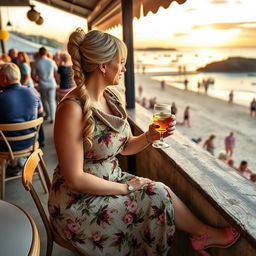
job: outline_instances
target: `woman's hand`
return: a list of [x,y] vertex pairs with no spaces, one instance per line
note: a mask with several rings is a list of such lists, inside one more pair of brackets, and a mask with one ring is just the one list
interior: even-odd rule
[[131,192],[138,190],[143,186],[146,184],[152,183],[153,181],[151,179],[140,177],[135,176],[135,177],[128,181],[127,184],[127,185],[131,185],[134,188],[133,191],[128,191]]
[[[149,127],[148,131],[146,133],[146,137],[148,142],[151,143],[156,140],[159,140],[160,138],[160,132],[157,131],[158,126],[154,124],[151,124]],[[173,134],[175,129],[176,122],[176,118],[175,115],[172,115],[172,122],[170,122],[168,127],[166,131],[163,134],[163,136],[164,138],[169,136]]]

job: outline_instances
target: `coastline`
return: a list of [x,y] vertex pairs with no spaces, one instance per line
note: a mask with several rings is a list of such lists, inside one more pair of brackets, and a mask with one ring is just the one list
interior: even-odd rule
[[256,172],[256,160],[255,156],[256,142],[255,130],[256,126],[256,118],[251,118],[249,114],[249,108],[238,104],[228,104],[227,101],[212,97],[192,91],[187,91],[179,89],[168,84],[166,84],[165,89],[161,90],[159,81],[152,79],[152,76],[160,75],[155,73],[147,73],[143,74],[139,73],[134,74],[136,83],[135,87],[136,93],[136,97],[138,97],[138,86],[141,85],[143,89],[142,97],[149,99],[156,96],[158,102],[167,103],[175,102],[178,109],[178,112],[176,117],[178,122],[183,121],[183,112],[186,106],[190,106],[190,115],[191,127],[177,125],[176,129],[189,138],[194,138],[201,137],[203,140],[199,146],[201,146],[208,136],[212,134],[216,134],[215,145],[215,156],[217,157],[220,151],[224,151],[224,139],[231,131],[234,132],[236,140],[236,144],[233,157],[232,157],[237,167],[243,159],[244,160],[248,161],[249,168]]

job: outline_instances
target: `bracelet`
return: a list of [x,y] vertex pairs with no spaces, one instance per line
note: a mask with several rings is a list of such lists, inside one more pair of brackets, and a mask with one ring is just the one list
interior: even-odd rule
[[148,136],[148,132],[145,132],[147,143],[148,141],[148,145],[149,144],[153,143],[149,140]]

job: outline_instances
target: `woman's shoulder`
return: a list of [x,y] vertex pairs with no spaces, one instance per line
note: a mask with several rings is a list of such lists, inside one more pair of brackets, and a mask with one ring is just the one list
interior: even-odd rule
[[65,95],[59,103],[59,106],[65,104],[63,103],[68,104],[71,102],[74,102],[81,107],[82,107],[82,100],[77,90],[77,88],[75,88],[73,89]]

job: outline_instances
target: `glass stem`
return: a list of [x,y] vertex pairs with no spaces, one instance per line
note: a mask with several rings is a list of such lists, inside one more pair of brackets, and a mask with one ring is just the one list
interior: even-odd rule
[[163,139],[163,132],[160,132],[160,141],[163,142],[164,142]]

